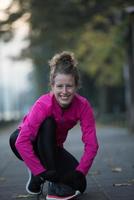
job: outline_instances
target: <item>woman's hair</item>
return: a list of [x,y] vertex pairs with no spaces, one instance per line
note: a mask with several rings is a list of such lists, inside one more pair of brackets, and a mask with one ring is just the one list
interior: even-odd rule
[[60,53],[54,55],[50,61],[48,62],[50,67],[50,84],[52,85],[54,84],[54,80],[57,74],[69,74],[73,76],[74,77],[76,86],[78,87],[79,85],[80,80],[79,73],[77,66],[78,63],[74,56],[74,54],[72,52],[64,51]]

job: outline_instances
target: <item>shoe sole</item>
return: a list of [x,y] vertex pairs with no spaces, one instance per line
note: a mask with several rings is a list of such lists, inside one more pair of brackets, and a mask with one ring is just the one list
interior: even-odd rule
[[27,183],[26,186],[26,190],[29,194],[34,195],[42,194],[41,193],[41,191],[37,193],[33,192],[31,192],[28,188],[31,178],[31,173],[29,169],[28,170],[29,178]]
[[61,197],[53,195],[48,195],[46,196],[46,200],[66,200],[73,199],[75,197],[80,195],[81,194],[80,191],[76,191],[75,194],[67,197]]

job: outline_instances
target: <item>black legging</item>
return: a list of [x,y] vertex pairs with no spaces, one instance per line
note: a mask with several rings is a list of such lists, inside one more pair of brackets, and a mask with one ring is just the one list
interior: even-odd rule
[[[56,125],[55,121],[52,117],[48,117],[48,118],[44,120],[39,129],[36,139],[33,143],[33,148],[35,152],[35,153],[40,160],[43,166],[48,170],[57,170],[58,174],[61,176],[66,173],[73,170],[78,166],[78,162],[73,155],[72,155],[62,147],[57,147],[56,142],[56,133],[55,135],[56,129]],[[21,156],[18,152],[15,146],[15,143],[19,133],[19,132],[18,128],[16,131],[12,133],[9,140],[10,146],[15,155],[21,160],[22,160]]]

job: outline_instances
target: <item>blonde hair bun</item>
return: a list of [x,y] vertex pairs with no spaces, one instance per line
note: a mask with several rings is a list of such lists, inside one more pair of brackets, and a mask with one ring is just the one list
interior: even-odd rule
[[54,56],[49,62],[50,69],[51,68],[55,68],[59,66],[63,67],[67,66],[66,67],[68,66],[69,68],[70,66],[75,67],[77,66],[77,62],[75,58],[73,53],[68,51],[64,51],[62,52],[54,55]]
[[80,85],[79,84],[80,76],[79,78],[79,73],[77,67],[78,62],[77,61],[75,58],[73,53],[68,51],[63,51],[63,52],[56,54],[52,57],[52,59],[48,62],[50,67],[50,83],[51,85],[55,83],[54,82],[55,78],[58,73],[63,74],[70,74],[74,77],[76,86]]

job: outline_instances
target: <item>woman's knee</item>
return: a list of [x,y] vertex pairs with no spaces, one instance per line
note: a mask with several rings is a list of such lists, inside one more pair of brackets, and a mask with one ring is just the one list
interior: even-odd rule
[[38,139],[41,141],[45,141],[46,140],[48,141],[52,139],[52,140],[55,139],[56,139],[55,130],[56,132],[56,123],[54,118],[53,117],[49,117],[43,121],[39,129],[38,135],[37,138]]
[[39,129],[35,143],[35,148],[36,146],[37,152],[43,153],[42,152],[50,151],[50,152],[55,148],[56,142],[56,123],[54,118],[53,117],[49,117],[45,119],[42,123]]
[[45,131],[49,130],[52,131],[50,130],[55,130],[56,126],[56,123],[54,118],[53,117],[49,117],[45,119],[42,123],[40,127],[40,130]]

